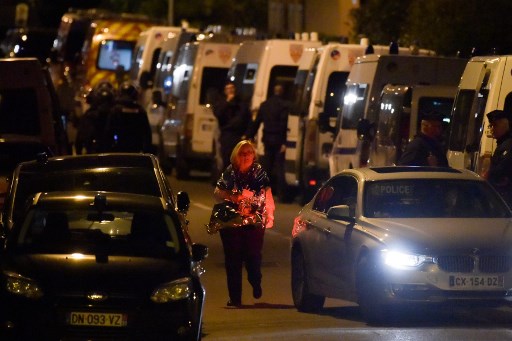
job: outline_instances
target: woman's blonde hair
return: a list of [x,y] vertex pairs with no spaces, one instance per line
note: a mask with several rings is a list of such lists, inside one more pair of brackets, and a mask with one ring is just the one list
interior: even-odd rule
[[236,146],[234,147],[230,157],[230,161],[235,168],[239,168],[239,153],[242,147],[246,146],[250,146],[254,156],[254,161],[256,161],[257,157],[256,149],[253,143],[249,140],[243,140],[239,142],[238,142]]

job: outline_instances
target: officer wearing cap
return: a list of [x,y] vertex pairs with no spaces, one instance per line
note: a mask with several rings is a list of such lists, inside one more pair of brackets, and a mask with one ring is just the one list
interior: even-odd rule
[[443,115],[437,112],[431,112],[422,116],[420,131],[407,146],[397,164],[399,165],[416,166],[429,166],[448,167],[448,161],[446,155],[446,150],[441,142],[441,138],[443,129]]
[[497,140],[497,146],[492,156],[489,171],[486,177],[488,180],[502,196],[512,208],[512,133],[511,129],[512,115],[511,111],[495,110],[488,113],[487,116],[493,137]]

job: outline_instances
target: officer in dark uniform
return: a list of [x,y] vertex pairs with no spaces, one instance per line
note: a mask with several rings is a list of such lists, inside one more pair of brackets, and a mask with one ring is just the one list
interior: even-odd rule
[[434,112],[423,115],[421,122],[420,131],[407,146],[397,164],[399,165],[416,166],[427,166],[448,167],[448,161],[446,155],[446,150],[441,141],[443,126],[442,127],[443,117],[440,113]]
[[75,145],[76,153],[80,155],[84,149],[87,154],[100,152],[102,146],[103,133],[106,121],[114,101],[114,88],[109,82],[102,82],[97,85],[87,96],[86,100],[90,107],[79,120]]
[[501,195],[512,209],[512,133],[511,129],[512,115],[509,111],[495,110],[488,113],[487,116],[492,133],[497,142],[496,148],[492,156],[489,171],[486,177],[489,181]]
[[225,97],[216,103],[213,108],[214,115],[217,119],[220,133],[219,139],[221,159],[222,159],[222,166],[219,167],[220,170],[226,167],[230,164],[230,158],[233,148],[242,140],[242,136],[245,132],[251,120],[251,115],[247,106],[240,98],[236,92],[236,88],[234,83],[228,82],[224,88],[224,93]]
[[279,195],[281,195],[285,185],[285,170],[284,166],[288,125],[288,116],[291,109],[291,103],[283,98],[284,92],[284,87],[280,84],[275,84],[273,91],[273,95],[261,104],[256,117],[249,127],[245,135],[246,138],[253,139],[258,130],[261,123],[264,125],[263,130],[262,140],[264,147],[264,155],[262,159],[262,164],[264,168],[270,176],[272,185],[272,190]]
[[138,98],[138,91],[134,85],[127,81],[121,84],[118,95],[116,99],[106,122],[103,151],[112,152],[152,152],[151,148],[152,144],[151,128],[146,110],[137,102]]

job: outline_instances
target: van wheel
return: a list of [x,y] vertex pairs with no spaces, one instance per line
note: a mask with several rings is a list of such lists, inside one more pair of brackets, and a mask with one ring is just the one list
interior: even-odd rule
[[168,155],[166,155],[165,151],[164,151],[162,142],[160,140],[160,143],[157,149],[158,160],[162,168],[162,169],[166,175],[170,175],[172,173],[173,167],[171,160]]
[[188,179],[190,175],[190,169],[187,163],[183,158],[179,157],[178,157],[176,161],[176,177],[181,180]]
[[309,291],[306,267],[303,255],[301,251],[294,248],[292,252],[291,280],[292,294],[294,304],[298,311],[303,312],[314,312],[322,309],[325,301],[325,297],[320,295],[313,294]]
[[184,156],[180,145],[178,145],[177,148],[176,167],[176,177],[181,180],[188,179],[190,174],[190,168],[187,161]]

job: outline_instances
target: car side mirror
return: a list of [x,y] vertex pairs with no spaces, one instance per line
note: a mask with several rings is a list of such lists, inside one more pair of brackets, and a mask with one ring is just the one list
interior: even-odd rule
[[318,118],[318,123],[319,131],[322,133],[327,133],[329,132],[333,134],[336,132],[336,128],[330,125],[330,123],[329,118],[330,118],[329,114],[325,112],[320,112]]
[[200,261],[204,260],[208,255],[208,247],[202,244],[198,244],[194,243],[192,246],[192,255],[193,261],[197,262]]
[[179,212],[187,212],[189,208],[190,202],[190,200],[187,192],[181,191],[177,193],[177,208]]
[[346,221],[350,223],[355,223],[355,218],[352,214],[350,206],[346,205],[339,205],[335,206],[332,206],[327,212],[327,218],[329,219]]

